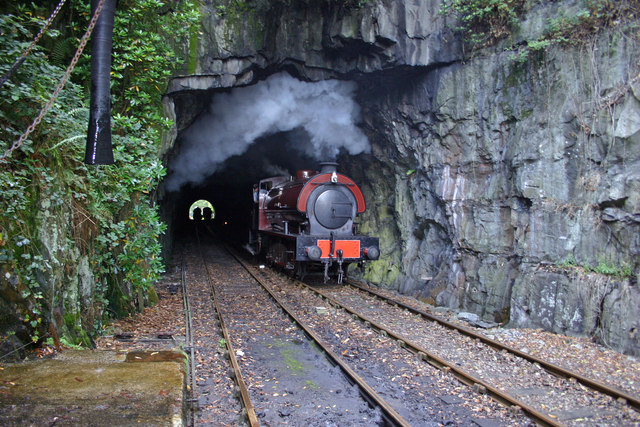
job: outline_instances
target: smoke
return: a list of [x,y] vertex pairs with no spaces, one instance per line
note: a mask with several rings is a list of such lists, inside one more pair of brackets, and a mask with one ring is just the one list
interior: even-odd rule
[[[299,81],[285,73],[280,73],[252,86],[237,88],[228,93],[216,94],[213,98],[208,113],[201,116],[184,132],[179,154],[170,165],[170,174],[166,181],[167,191],[175,191],[188,182],[199,183],[216,171],[225,160],[232,156],[242,154],[258,138],[281,132],[296,131],[288,137],[301,137],[307,140],[298,147],[318,160],[334,160],[341,148],[353,155],[370,151],[368,139],[354,123],[359,120],[360,110],[352,98],[356,83],[333,80],[311,83]],[[283,141],[282,156],[286,155]]]

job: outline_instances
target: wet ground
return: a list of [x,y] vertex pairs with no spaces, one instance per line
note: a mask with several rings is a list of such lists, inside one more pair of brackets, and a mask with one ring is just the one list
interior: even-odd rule
[[132,425],[143,426],[182,425],[183,413],[184,365],[184,355],[176,352],[143,352],[129,354],[110,351],[65,351],[54,358],[29,361],[4,366],[0,372],[0,424],[10,426],[31,426],[76,425],[109,426]]
[[[319,349],[305,340],[286,340],[263,337],[246,349],[254,359],[261,359],[270,363],[261,363],[256,372],[252,372],[252,386],[260,390],[253,404],[262,408],[256,411],[262,425],[278,425],[293,422],[297,425],[319,426],[346,425],[379,425],[382,420],[379,412],[371,408],[360,397],[358,388],[347,381],[338,367],[331,365]],[[271,401],[277,401],[277,406],[267,404]],[[262,378],[261,382],[256,382],[257,377]]]

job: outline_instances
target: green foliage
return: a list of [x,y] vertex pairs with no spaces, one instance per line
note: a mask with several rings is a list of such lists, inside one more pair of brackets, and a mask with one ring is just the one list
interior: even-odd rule
[[623,263],[619,265],[611,262],[610,261],[600,260],[596,266],[590,269],[587,264],[585,267],[585,270],[594,272],[599,274],[611,276],[622,279],[631,277],[632,273],[632,269],[630,265]]
[[632,268],[629,264],[622,262],[624,263],[617,264],[613,262],[605,260],[599,260],[597,265],[592,268],[588,261],[581,265],[576,261],[572,254],[566,260],[559,264],[559,267],[567,269],[579,269],[588,272],[593,272],[604,275],[615,277],[621,279],[630,278],[633,272]]
[[[163,271],[158,237],[166,230],[149,195],[166,173],[157,156],[161,132],[172,124],[162,115],[161,98],[169,78],[183,63],[167,40],[187,43],[200,16],[195,0],[184,0],[178,3],[156,0],[121,0],[116,11],[112,76],[112,125],[115,165],[94,167],[82,163],[88,116],[88,103],[89,59],[85,54],[49,113],[28,140],[8,158],[0,163],[0,262],[1,298],[11,300],[15,304],[17,316],[32,332],[33,341],[38,341],[44,334],[55,308],[63,309],[70,343],[86,345],[89,341],[85,334],[100,330],[106,307],[122,315],[121,307],[129,309],[138,289],[147,290]],[[17,140],[48,100],[68,64],[69,40],[77,41],[89,21],[89,2],[71,1],[65,28],[49,33],[48,49],[37,47],[14,76],[0,90],[0,155]],[[42,13],[31,3],[13,5],[15,13],[0,16],[0,73],[4,73],[30,42],[43,23]],[[85,317],[80,306],[69,305],[61,291],[67,279],[77,280],[80,255],[87,256],[95,284],[92,311],[97,311],[97,317]]]
[[563,13],[556,17],[549,20],[544,37],[553,41],[563,43],[573,43],[581,41],[590,34],[596,33],[602,29],[612,27],[618,24],[624,20],[637,18],[640,11],[640,1],[636,0],[623,0],[619,1],[607,0],[583,0],[581,9],[577,11],[574,15],[567,15]]
[[637,18],[640,10],[640,0],[632,0],[614,1],[608,0],[583,0],[581,9],[569,16],[561,10],[559,15],[549,20],[541,37],[536,40],[528,40],[525,45],[518,47],[512,58],[522,63],[528,60],[532,54],[543,52],[552,45],[573,45],[581,43],[591,35],[597,33],[603,29],[615,26],[626,20]]
[[528,62],[532,55],[539,53],[543,53],[553,43],[549,40],[545,39],[540,39],[542,40],[529,41],[525,47],[518,48],[515,52],[511,57],[511,59],[517,62],[522,63]]
[[[618,25],[624,20],[637,19],[640,8],[640,0],[582,0],[581,8],[572,15],[566,15],[561,8],[559,15],[549,20],[542,36],[535,40],[528,40],[514,48],[513,60],[520,62],[527,62],[532,55],[542,53],[552,45],[580,43],[590,35],[596,33],[602,29]],[[440,13],[444,15],[454,15],[459,19],[455,30],[461,33],[464,41],[474,46],[486,46],[508,37],[517,28],[520,17],[531,4],[533,0],[444,0]]]
[[574,257],[572,253],[569,257],[560,264],[559,265],[560,267],[567,268],[574,267],[578,265],[576,262]]
[[440,12],[444,15],[457,15],[458,23],[455,30],[463,34],[464,41],[477,45],[491,44],[509,35],[519,22],[519,14],[527,0],[444,0]]

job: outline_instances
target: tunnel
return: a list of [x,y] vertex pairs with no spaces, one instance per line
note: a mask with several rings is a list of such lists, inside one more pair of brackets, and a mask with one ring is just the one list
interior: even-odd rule
[[[367,140],[357,123],[360,119],[360,107],[354,99],[357,86],[353,82],[331,81],[328,86],[318,89],[315,83],[305,83],[283,72],[271,76],[284,76],[286,88],[275,84],[275,93],[260,94],[260,83],[270,76],[257,80],[256,89],[241,93],[244,88],[220,89],[171,93],[169,101],[175,112],[176,131],[174,144],[163,159],[169,171],[160,189],[160,204],[162,219],[168,226],[165,238],[165,255],[169,254],[175,243],[193,227],[190,208],[199,199],[211,202],[215,213],[210,226],[221,236],[240,244],[248,238],[252,203],[252,187],[261,179],[277,175],[294,176],[298,169],[320,170],[321,161],[347,162],[359,154],[353,149],[350,132],[360,133],[356,138]],[[303,92],[309,87],[309,92],[299,96],[304,99],[291,99],[289,93],[280,101],[285,107],[273,107],[282,117],[270,118],[273,123],[251,133],[252,129],[259,127],[261,118],[255,114],[231,124],[224,121],[226,113],[219,113],[216,109],[236,109],[241,117],[245,110],[244,103],[253,104],[252,96],[263,96],[264,110],[259,112],[267,116],[274,115],[272,104],[281,91],[295,93]],[[187,147],[196,134],[201,150],[211,152],[207,154],[196,151],[191,161],[179,161],[184,152],[195,149]],[[336,121],[329,143],[318,141],[324,138],[319,121]],[[221,129],[230,133],[228,138],[211,137]],[[201,156],[211,155],[214,159],[206,163],[201,162]],[[237,142],[233,136],[242,139],[242,148],[233,148]],[[180,175],[181,184],[171,185],[176,175]],[[345,125],[349,129],[341,133],[340,128],[347,119],[351,122]],[[345,103],[353,103],[345,110],[341,110]],[[333,83],[337,88],[338,96],[333,90]],[[227,129],[236,126],[247,129]],[[318,144],[330,146],[318,148]],[[217,155],[216,150],[225,154]]]
[[234,240],[245,238],[248,234],[252,201],[252,186],[262,178],[278,175],[294,175],[297,169],[319,169],[317,160],[292,148],[291,132],[279,132],[279,133],[259,139],[249,147],[245,153],[231,157],[222,163],[217,170],[198,184],[188,184],[176,192],[168,193],[167,201],[163,204],[165,212],[167,206],[171,206],[170,216],[165,217],[165,221],[170,222],[174,231],[173,239],[178,238],[191,226],[188,215],[190,206],[198,199],[208,200],[215,208],[215,216],[211,222],[217,231]]

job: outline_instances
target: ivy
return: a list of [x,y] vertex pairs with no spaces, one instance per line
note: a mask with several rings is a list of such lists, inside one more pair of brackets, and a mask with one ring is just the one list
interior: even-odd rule
[[[199,11],[196,1],[120,0],[116,12],[114,36],[112,80],[112,127],[115,165],[93,167],[82,163],[88,115],[89,54],[83,56],[58,100],[40,125],[25,143],[0,165],[0,298],[13,301],[15,309],[14,317],[31,331],[32,341],[39,341],[46,332],[54,309],[63,309],[65,338],[70,344],[87,344],[86,333],[98,332],[109,312],[121,314],[133,308],[132,301],[155,282],[164,269],[160,255],[159,236],[166,230],[152,201],[153,191],[166,172],[157,156],[161,135],[172,123],[162,116],[161,99],[168,80],[183,64],[182,55],[175,54],[198,27]],[[73,53],[65,46],[86,28],[90,13],[88,2],[75,0],[68,3],[69,8],[57,31],[52,31],[33,52],[14,76],[0,88],[0,149],[3,153],[18,138],[49,99]],[[27,46],[40,27],[48,9],[46,0],[41,10],[30,2],[19,2],[9,8],[12,12],[0,16],[0,73],[4,73]],[[80,255],[87,257],[94,280],[92,311],[97,310],[96,318],[86,317],[79,302],[70,302],[61,290],[68,279],[78,276]]]

